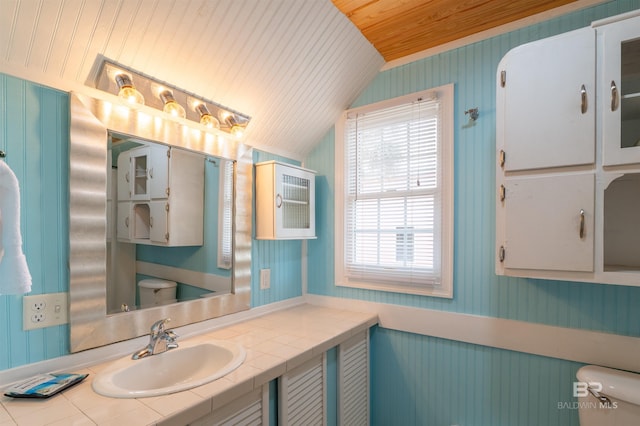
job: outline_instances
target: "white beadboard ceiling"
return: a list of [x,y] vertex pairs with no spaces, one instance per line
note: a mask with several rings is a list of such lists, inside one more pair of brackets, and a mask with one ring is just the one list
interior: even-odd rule
[[383,58],[350,21],[336,9],[330,0],[0,0],[0,71],[66,90],[79,84],[93,87],[102,56],[251,116],[252,120],[246,132],[246,143],[258,148],[301,159],[315,146],[332,126],[338,116],[375,77],[384,63]]

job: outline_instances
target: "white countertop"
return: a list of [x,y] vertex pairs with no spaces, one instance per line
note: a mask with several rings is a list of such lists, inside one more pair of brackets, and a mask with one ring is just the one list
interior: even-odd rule
[[376,324],[378,320],[375,314],[349,311],[303,304],[189,338],[188,341],[227,340],[238,342],[246,349],[247,355],[245,362],[236,370],[224,377],[207,384],[182,392],[156,397],[133,399],[121,399],[104,397],[95,393],[90,386],[94,376],[114,361],[107,362],[71,372],[90,374],[83,382],[51,398],[43,400],[17,399],[2,396],[0,400],[0,426],[19,425],[37,426],[42,425],[128,425],[183,425],[206,415],[214,410],[280,376],[287,371],[347,340],[351,336]]

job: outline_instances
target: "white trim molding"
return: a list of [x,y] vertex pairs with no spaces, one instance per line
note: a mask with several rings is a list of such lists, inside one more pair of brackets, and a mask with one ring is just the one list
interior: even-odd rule
[[379,318],[379,326],[390,329],[519,352],[625,370],[640,372],[640,338],[590,330],[562,327],[522,321],[475,315],[340,298],[307,294],[305,298],[307,303],[327,307],[356,311],[377,313]]

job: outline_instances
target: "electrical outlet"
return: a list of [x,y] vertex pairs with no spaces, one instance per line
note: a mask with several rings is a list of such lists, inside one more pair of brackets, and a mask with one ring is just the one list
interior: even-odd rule
[[261,269],[260,272],[260,289],[264,290],[265,289],[269,289],[270,287],[270,269]]
[[41,312],[46,308],[46,304],[44,300],[40,300],[40,299],[36,301],[33,301],[30,306],[32,311]]
[[68,323],[68,293],[63,292],[59,293],[53,293],[34,295],[28,295],[23,297],[23,329],[28,330],[53,326]]
[[31,322],[34,323],[40,323],[45,321],[46,317],[46,315],[45,314],[41,312],[37,312],[31,316]]

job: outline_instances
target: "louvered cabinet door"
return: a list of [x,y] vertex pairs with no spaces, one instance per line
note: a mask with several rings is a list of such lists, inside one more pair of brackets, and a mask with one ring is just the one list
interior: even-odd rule
[[279,403],[279,424],[284,426],[305,425],[303,426],[323,425],[327,424],[326,415],[326,355],[323,354],[291,370],[279,378],[279,391],[278,395]]
[[253,391],[215,410],[208,415],[190,423],[190,426],[227,426],[235,425],[252,426],[269,425],[269,404],[268,383],[260,388]]
[[339,345],[338,350],[338,424],[346,426],[368,426],[370,417],[370,409],[369,400],[370,396],[369,339],[368,330],[354,336],[347,341]]

